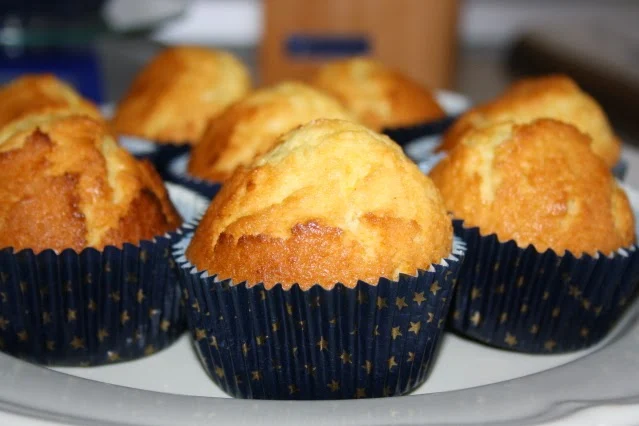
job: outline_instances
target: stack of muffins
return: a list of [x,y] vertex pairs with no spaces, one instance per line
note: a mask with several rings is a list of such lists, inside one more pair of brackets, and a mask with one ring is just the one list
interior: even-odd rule
[[[187,323],[201,362],[214,382],[235,397],[278,399],[335,399],[403,395],[425,381],[446,325],[461,334],[496,347],[532,353],[564,352],[590,346],[604,337],[639,288],[639,267],[633,206],[609,170],[619,160],[620,144],[599,105],[566,77],[556,76],[519,82],[494,101],[466,112],[447,132],[439,149],[447,154],[427,177],[383,131],[413,129],[448,118],[430,91],[400,73],[372,60],[355,58],[326,65],[306,83],[287,81],[252,91],[247,69],[227,52],[191,47],[173,47],[162,52],[140,72],[108,124],[94,106],[52,76],[25,77],[0,90],[0,194],[0,348],[39,362],[62,364],[97,364],[145,356],[171,343]],[[156,161],[175,180],[213,198],[203,217],[182,224],[154,167],[135,159],[118,146],[111,132],[141,137],[158,146],[182,145],[184,155]]]

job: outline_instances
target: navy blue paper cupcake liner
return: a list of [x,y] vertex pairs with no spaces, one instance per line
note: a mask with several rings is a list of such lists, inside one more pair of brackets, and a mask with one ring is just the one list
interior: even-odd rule
[[450,115],[443,118],[411,126],[392,128],[386,128],[382,130],[382,133],[386,135],[402,147],[420,138],[441,134],[447,130],[458,117],[455,115]]
[[[96,365],[134,359],[151,354],[170,345],[185,329],[184,313],[174,260],[171,255],[171,246],[183,233],[179,230],[135,245],[126,243],[120,248],[109,246],[100,251],[90,247],[78,253],[70,249],[57,254],[51,249],[35,254],[30,248],[17,252],[12,248],[0,248],[0,350],[37,363],[52,365],[83,366]],[[190,203],[188,207],[179,209],[192,215],[201,214],[205,205],[201,199],[197,204],[196,195],[183,189],[170,188],[173,200]]]
[[189,153],[183,153],[180,155],[169,159],[164,167],[164,176],[167,180],[181,185],[191,189],[211,199],[213,199],[217,193],[221,189],[222,183],[204,180],[188,174],[187,169],[187,164],[189,156]]
[[417,277],[402,275],[397,282],[382,278],[376,286],[359,281],[355,288],[348,288],[339,282],[329,291],[317,285],[305,291],[296,285],[285,291],[280,284],[266,291],[263,284],[247,287],[245,283],[235,285],[229,280],[219,281],[203,272],[197,272],[182,255],[191,235],[176,245],[176,256],[187,307],[187,318],[199,358],[211,378],[229,395],[240,398],[313,400],[378,397],[406,394],[425,381],[442,333],[456,279],[465,250],[463,243],[456,239],[452,255],[427,271],[419,271]]
[[568,352],[587,348],[603,339],[635,296],[639,288],[639,248],[636,244],[607,256],[601,253],[596,256],[584,255],[578,258],[568,251],[561,257],[551,250],[540,253],[532,245],[521,249],[514,241],[500,242],[495,234],[483,236],[476,227],[466,228],[461,220],[454,220],[455,231],[467,244],[468,250],[458,279],[450,321],[452,329],[463,335],[495,347],[521,352],[546,354]]

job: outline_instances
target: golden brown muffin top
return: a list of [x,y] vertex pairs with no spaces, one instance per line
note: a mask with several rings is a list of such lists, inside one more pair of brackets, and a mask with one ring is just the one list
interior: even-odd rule
[[14,133],[23,129],[29,128],[40,122],[46,121],[54,117],[70,115],[86,115],[101,120],[100,112],[94,104],[83,98],[72,87],[50,74],[28,74],[14,80],[0,88],[0,143]]
[[403,153],[399,146],[386,137],[375,133],[360,125],[348,121],[320,119],[311,122],[282,136],[280,144],[249,167],[240,167],[225,184],[210,206],[198,227],[187,251],[187,258],[199,269],[218,274],[221,279],[232,278],[236,284],[245,280],[251,285],[262,281],[268,289],[279,282],[287,289],[297,282],[305,290],[317,283],[330,289],[337,281],[353,288],[359,279],[375,285],[381,276],[396,280],[400,273],[416,275],[418,269],[426,269],[451,253],[452,225],[438,191],[433,184]]
[[548,119],[541,119],[528,124],[502,123],[472,130],[464,134],[456,148],[431,171],[430,176],[441,191],[447,207],[455,217],[463,219],[466,226],[478,226],[484,235],[495,233],[501,241],[514,240],[521,248],[532,244],[540,253],[550,248],[561,255],[566,249],[579,257],[583,252],[593,255],[598,251],[608,254],[622,247],[627,247],[635,241],[634,215],[627,197],[617,184],[606,164],[589,149],[590,138],[571,125]]
[[117,145],[104,123],[83,116],[71,116],[40,123],[35,127],[18,132],[0,144],[0,247],[12,247],[17,250],[32,248],[36,253],[49,248],[59,252],[69,247],[79,252],[86,247],[101,249],[107,245],[121,246],[125,242],[136,244],[141,240],[155,237],[177,228],[181,221],[169,199],[160,177],[148,162],[139,162]]
[[271,149],[277,141],[278,137],[298,126],[317,118],[330,118],[352,120],[350,113],[335,99],[305,84],[296,82],[284,82],[279,84],[256,91],[228,108],[219,115],[211,120],[200,142],[194,147],[189,163],[189,173],[203,179],[222,181],[228,178],[237,166],[249,164],[255,157],[264,153]]
[[375,130],[380,131],[385,128],[409,126],[444,117],[445,113],[434,98],[432,92],[400,72],[387,67],[375,60],[364,58],[352,58],[330,63],[321,67],[314,79],[313,84],[338,98],[356,117],[360,122]]
[[591,146],[594,152],[602,158],[611,167],[619,161],[621,143],[614,133],[603,110],[594,99],[580,89],[572,79],[563,75],[551,75],[546,77],[527,78],[513,84],[499,97],[489,102],[471,109],[462,115],[453,125],[445,135],[441,150],[449,151],[455,146],[466,131],[476,127],[482,127],[505,121],[510,121],[521,124],[530,122],[540,118],[551,118],[571,124],[592,138]]
[[251,88],[250,76],[247,69],[238,59],[228,52],[198,47],[182,47],[166,48],[159,54],[138,74],[121,103],[117,106],[113,122],[115,130],[120,134],[138,136],[162,143],[169,142],[178,144],[195,143],[199,140],[209,119],[218,114],[229,105],[244,96]]

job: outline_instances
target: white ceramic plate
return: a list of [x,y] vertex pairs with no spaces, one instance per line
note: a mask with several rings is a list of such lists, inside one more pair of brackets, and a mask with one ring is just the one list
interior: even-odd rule
[[[639,412],[639,305],[635,302],[605,342],[586,351],[565,355],[524,355],[489,348],[446,333],[441,350],[427,382],[410,396],[371,400],[290,402],[239,400],[230,399],[205,375],[186,335],[171,347],[146,359],[103,367],[50,369],[34,365],[0,354],[0,425],[35,426],[68,424],[97,425],[207,425],[232,423],[236,425],[294,425],[303,424],[360,425],[398,425],[437,424],[458,425],[499,424],[618,425],[637,424]],[[630,163],[629,184],[638,186],[639,151],[625,148],[624,155]]]

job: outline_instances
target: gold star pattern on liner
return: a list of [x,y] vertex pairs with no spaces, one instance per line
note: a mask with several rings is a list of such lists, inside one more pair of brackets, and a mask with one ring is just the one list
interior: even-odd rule
[[209,339],[209,345],[217,349],[219,349],[217,341],[216,336],[211,336]]
[[507,331],[506,336],[504,339],[504,342],[511,347],[515,346],[518,342],[516,336],[511,334],[508,332]]
[[91,273],[87,273],[86,275],[85,273],[85,278],[84,280],[85,284],[92,284],[92,275]]
[[42,324],[45,325],[51,322],[51,316],[49,312],[43,312],[42,315]]
[[137,302],[141,304],[145,298],[146,297],[142,289],[139,289],[136,294],[136,296]]
[[542,298],[544,301],[549,299],[549,295],[550,295],[548,291],[544,291]]
[[421,327],[421,321],[414,322],[410,321],[410,326],[408,332],[413,332],[416,336],[419,332]]
[[328,348],[328,342],[322,337],[320,337],[320,339],[316,344],[316,346],[318,346],[320,351],[329,349]]
[[316,296],[312,302],[311,305],[312,308],[316,308],[321,306],[321,298],[318,296]]
[[594,312],[597,317],[601,314],[602,310],[602,306],[600,305],[594,308]]
[[362,364],[362,368],[365,369],[366,373],[369,375],[371,374],[373,367],[372,362],[368,360],[366,360],[364,364],[363,366]]
[[399,326],[392,328],[391,333],[392,338],[394,341],[397,337],[402,336],[402,334]]
[[279,321],[277,321],[273,323],[272,322],[271,327],[273,332],[277,332],[280,328],[279,325]]
[[334,325],[335,325],[337,321],[335,317],[334,317],[329,320],[329,324]]
[[416,293],[413,299],[413,301],[417,303],[419,307],[420,306],[422,305],[420,304],[426,301],[426,299],[424,296],[424,292],[418,292],[420,293]]
[[[2,303],[6,303],[8,300],[8,296],[6,292],[0,292],[0,298],[2,299]],[[43,296],[42,292],[41,291],[41,296]]]
[[224,376],[224,371],[221,367],[217,366],[215,366],[214,369],[215,374],[220,378],[223,378]]
[[241,347],[242,352],[245,357],[248,353],[250,349],[250,347],[247,343],[243,343]]
[[166,258],[170,257],[169,256],[169,249],[167,248],[165,248],[163,253],[163,257]]
[[111,272],[111,266],[109,262],[107,262],[104,267],[104,271],[108,273],[109,272]]
[[47,341],[46,342],[46,347],[48,351],[54,351],[55,349],[55,341],[49,340]]
[[555,307],[550,315],[554,318],[558,317],[560,313],[560,309],[559,307]]
[[84,340],[76,336],[75,336],[70,343],[70,345],[73,349],[77,350],[86,348],[85,347]]
[[297,355],[298,351],[298,347],[294,347],[290,350],[292,351],[292,355],[295,356]]
[[528,312],[528,305],[526,304],[522,304],[520,308],[520,313],[524,313]]
[[438,281],[436,281],[432,283],[430,287],[430,291],[433,295],[437,295],[438,291],[442,289],[443,288],[439,285]]
[[25,293],[27,289],[27,282],[25,281],[20,281],[19,284],[20,291],[23,293]]
[[195,311],[199,313],[200,311],[199,301],[198,303],[197,299],[191,306],[194,310]]
[[537,324],[533,324],[529,330],[531,334],[537,334],[539,330],[539,326]]
[[121,298],[120,297],[120,292],[118,291],[113,291],[109,296],[115,303],[119,302]]
[[146,263],[147,259],[148,259],[148,255],[146,251],[145,250],[141,250],[139,254],[139,258],[142,263]]
[[279,372],[283,369],[282,368],[281,364],[276,363],[275,360],[272,360],[272,368],[277,371]]
[[340,384],[338,381],[334,380],[332,380],[331,383],[328,383],[327,386],[330,390],[332,392],[337,392],[340,388]]
[[405,297],[399,297],[397,298],[396,299],[395,304],[397,307],[400,312],[403,308],[408,307],[408,305],[405,300]]
[[125,325],[130,319],[130,317],[128,313],[128,310],[124,310],[121,314],[120,317],[120,321],[122,325]]
[[10,323],[10,321],[1,316],[0,317],[0,329],[5,330]]
[[439,319],[438,324],[438,326],[437,327],[441,329],[445,321],[445,319],[441,318],[443,319]]
[[109,335],[108,331],[104,328],[102,328],[98,330],[97,336],[99,341],[102,342],[103,342],[105,338],[109,336]]
[[584,338],[588,337],[589,333],[589,329],[586,327],[582,327],[580,331],[580,336]]
[[354,393],[354,398],[365,398],[366,396],[365,388],[357,388],[355,394]]
[[591,301],[590,303],[589,299],[584,298],[582,301],[582,305],[584,309],[584,310],[589,311],[591,306]]
[[205,329],[196,328],[195,331],[194,336],[196,341],[200,341],[207,338]]
[[[459,311],[458,310],[454,310],[453,315],[453,319],[458,320],[460,319],[461,315]],[[429,317],[429,320],[426,322],[432,322],[432,317]]]
[[495,288],[495,293],[498,294],[503,294],[505,291],[505,286],[506,285],[502,284]]
[[[171,269],[175,268],[175,264],[176,265],[174,260],[173,259],[169,259],[168,262],[169,266]],[[228,287],[223,290],[228,291]]]
[[287,303],[286,304],[286,308],[288,315],[292,315],[293,313],[293,309],[291,304]]
[[380,334],[378,329],[379,327],[379,325],[376,325],[374,329],[373,334],[375,336],[379,336]]
[[548,351],[553,351],[553,350],[557,344],[554,340],[550,339],[551,340],[547,340],[544,344],[544,349]]
[[18,337],[19,341],[26,342],[28,339],[28,334],[26,330],[24,330],[17,333],[16,333]]
[[305,325],[305,321],[301,320],[297,322],[298,327],[299,328],[297,329],[304,330]]
[[67,321],[69,322],[77,320],[77,310],[72,309],[68,309],[67,314]]
[[160,327],[162,331],[167,332],[169,329],[171,324],[170,321],[166,320],[162,320],[160,324]]
[[142,333],[141,329],[137,329],[134,334],[134,341],[136,342],[140,341],[143,337],[143,333]]
[[386,298],[380,297],[378,295],[376,305],[378,310],[388,307],[387,305]]
[[241,376],[239,375],[236,375],[234,376],[235,380],[237,385],[238,383],[238,385],[243,383],[242,379],[241,381]]
[[368,297],[367,296],[364,292],[360,291],[359,291],[356,299],[359,304],[363,304],[367,302],[368,301]]
[[413,352],[408,352],[407,362],[414,362],[415,358],[415,353]]
[[149,308],[148,313],[149,318],[151,318],[156,315],[158,315],[160,312],[160,310],[156,309],[150,309]]
[[481,289],[477,287],[473,287],[471,291],[471,300],[474,300],[480,297],[481,297]]
[[497,262],[494,264],[493,271],[497,271],[499,269],[500,265],[500,264],[501,263]]
[[399,364],[396,363],[395,356],[391,356],[388,360],[388,366],[389,370],[393,370],[391,369]]
[[508,314],[504,312],[500,314],[500,323],[502,324],[506,322],[508,318]]
[[156,350],[154,346],[150,344],[151,345],[147,345],[144,350],[144,354],[148,356],[156,352]]
[[481,318],[481,313],[480,315],[479,311],[476,311],[471,315],[470,320],[470,322],[476,327],[480,324]]
[[427,315],[427,321],[425,322],[429,323],[432,323],[434,319],[434,313],[430,312],[428,312]]
[[524,277],[522,276],[517,277],[516,286],[519,288],[523,287],[524,283]]
[[69,280],[65,283],[64,290],[66,292],[71,293],[73,289],[73,285],[71,280]]
[[352,362],[351,355],[347,352],[345,351],[344,350],[340,356],[341,361],[342,359],[343,364],[348,364],[346,363],[352,364]]
[[386,397],[390,396],[391,394],[391,388],[389,386],[385,386],[383,389],[383,396]]
[[136,273],[128,272],[130,273],[127,273],[125,280],[128,283],[136,283],[138,282],[138,278]]
[[308,374],[314,377],[315,377],[317,368],[308,364],[304,364],[304,368],[307,375]]
[[88,303],[87,304],[87,309],[90,311],[96,311],[97,307],[97,305],[93,299],[89,299]]
[[260,290],[260,300],[264,301],[265,299],[266,301],[266,292],[264,290]]
[[251,379],[254,381],[259,381],[262,379],[262,375],[260,371],[252,371],[251,374]]
[[266,341],[266,339],[265,337],[260,335],[255,337],[256,344],[259,346],[263,345]]
[[569,295],[575,298],[579,298],[580,297],[582,293],[581,291],[577,286],[571,285],[568,290]]
[[292,395],[300,391],[299,390],[296,386],[297,385],[292,384],[290,385],[288,385],[289,395]]
[[115,362],[119,360],[120,360],[120,356],[118,352],[112,351],[108,351],[107,353],[107,357],[109,362]]
[[349,334],[352,335],[356,335],[358,331],[355,327]]

